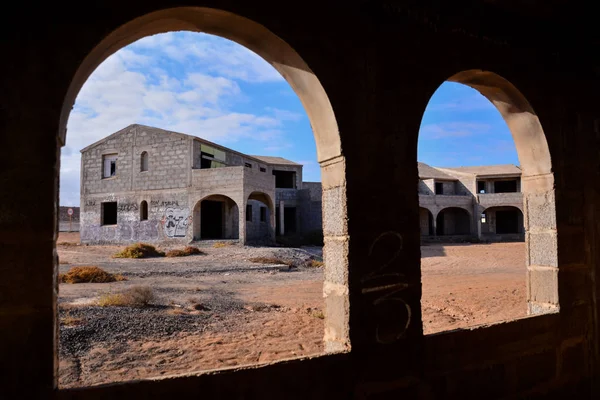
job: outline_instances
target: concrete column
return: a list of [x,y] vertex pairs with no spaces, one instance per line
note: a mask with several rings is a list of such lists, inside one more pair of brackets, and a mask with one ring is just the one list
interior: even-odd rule
[[238,208],[239,210],[239,222],[238,220],[239,228],[239,243],[245,245],[246,243],[246,204],[243,200],[237,204],[239,204]]
[[436,215],[432,217],[433,232],[433,236],[436,237],[437,235],[437,215]]
[[271,227],[270,232],[270,237],[273,242],[275,242],[276,238],[276,215],[275,206],[270,206],[272,207],[268,207],[269,217],[269,223]]
[[482,239],[481,214],[477,203],[475,203],[474,206],[474,212],[476,227],[477,238],[480,240]]
[[279,204],[279,221],[280,225],[279,234],[283,236],[285,232],[284,221],[284,202],[282,199]]

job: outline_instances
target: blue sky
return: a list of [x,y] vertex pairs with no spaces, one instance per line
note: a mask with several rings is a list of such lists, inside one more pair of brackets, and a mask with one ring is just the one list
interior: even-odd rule
[[[61,154],[61,205],[79,206],[80,149],[132,123],[144,124],[198,136],[248,154],[280,156],[304,164],[304,181],[320,181],[315,144],[308,118],[298,98],[284,79],[264,60],[247,49],[228,40],[207,34],[187,32],[172,32],[142,39],[116,52],[98,67],[81,89],[69,118],[67,129],[67,143]],[[419,160],[437,166],[480,165],[517,162],[515,149],[507,127],[493,105],[475,91],[459,84],[445,83],[434,94],[424,114],[419,141]]]

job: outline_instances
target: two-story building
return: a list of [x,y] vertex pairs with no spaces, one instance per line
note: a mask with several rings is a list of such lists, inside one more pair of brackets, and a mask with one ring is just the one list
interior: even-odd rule
[[[190,135],[172,132],[157,128],[133,124],[81,150],[81,194],[80,233],[82,243],[112,243],[174,241],[185,243],[196,240],[217,239],[236,239],[243,243],[270,243],[279,235],[301,235],[322,230],[321,182],[302,182],[302,165],[279,157],[247,155]],[[424,238],[445,240],[456,238],[476,237],[487,240],[522,239],[524,235],[523,222],[523,199],[520,187],[521,170],[513,165],[449,168],[436,168],[419,162],[419,193],[421,234]]]
[[82,243],[112,243],[172,241],[187,242],[203,239],[237,239],[241,242],[272,242],[277,234],[299,234],[321,229],[321,194],[320,183],[302,182],[302,165],[279,157],[253,156],[240,153],[194,136],[172,132],[157,128],[133,124],[81,150],[81,210],[80,233]]
[[468,236],[490,241],[503,240],[524,240],[523,207],[523,197],[521,191],[521,169],[514,165],[502,165],[447,168],[435,168],[419,162],[419,195],[421,235],[427,238],[440,237],[448,240],[448,236],[463,237]]

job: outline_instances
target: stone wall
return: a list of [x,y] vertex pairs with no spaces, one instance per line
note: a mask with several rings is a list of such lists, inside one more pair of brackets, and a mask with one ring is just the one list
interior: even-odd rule
[[[345,2],[306,2],[290,11],[286,2],[202,1],[202,6],[223,12],[179,8],[192,2],[163,1],[87,3],[85,9],[66,3],[12,3],[4,24],[0,49],[6,62],[0,63],[1,180],[11,195],[1,197],[0,305],[2,397],[8,399],[250,398],[278,399],[401,398],[598,398],[599,363],[600,213],[598,72],[600,64],[594,51],[600,41],[594,5],[474,1],[455,4],[399,1]],[[57,225],[59,158],[70,108],[90,71],[117,48],[160,30],[200,29],[244,43],[282,69],[309,112],[322,169],[325,246],[324,292],[326,311],[324,341],[330,354],[215,372],[69,390],[56,389],[57,349],[57,259],[55,246]],[[419,202],[416,190],[418,133],[425,107],[442,81],[473,68],[493,72],[510,83],[485,76],[466,81],[491,97],[519,91],[527,101],[505,96],[495,103],[506,114],[523,166],[528,165],[523,184],[528,250],[527,290],[532,314],[545,310],[550,313],[498,324],[423,336],[421,319],[421,298]]]
[[[134,192],[118,194],[108,194],[88,195],[82,206],[80,229],[81,242],[92,244],[123,244],[143,241],[144,242],[175,241],[183,243],[187,242],[191,233],[191,209],[188,203],[188,194],[186,190],[172,190],[164,192]],[[101,214],[103,202],[114,202],[117,201],[117,225],[102,225]],[[148,220],[140,220],[140,205],[143,200],[148,202]]]

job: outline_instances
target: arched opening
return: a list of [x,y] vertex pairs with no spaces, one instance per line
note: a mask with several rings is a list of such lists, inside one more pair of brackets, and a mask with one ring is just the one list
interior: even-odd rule
[[[429,333],[558,311],[556,222],[555,224],[554,183],[548,146],[538,117],[521,92],[505,79],[490,71],[469,70],[451,76],[432,96],[422,121],[419,140],[419,201],[423,204],[431,204],[439,210],[436,220],[437,251],[430,246],[425,250],[436,257],[421,259],[423,290],[422,303],[424,331]],[[443,313],[449,301],[456,313],[450,320]],[[526,285],[522,285],[523,265],[527,265]],[[449,243],[449,237],[461,236],[460,243]],[[527,243],[501,243],[523,240]],[[455,265],[461,265],[460,273],[456,272]],[[541,282],[553,282],[549,287]]]
[[247,241],[251,243],[261,243],[270,244],[274,243],[275,235],[275,215],[272,197],[267,194],[262,192],[252,192],[249,196],[246,205],[246,229]]
[[140,207],[140,220],[143,221],[148,220],[148,204],[145,200],[141,202]]
[[140,170],[141,172],[148,171],[149,158],[148,153],[147,151],[143,151],[141,154],[140,159]]
[[193,222],[194,240],[239,239],[239,208],[235,201],[229,197],[222,195],[210,195],[197,202],[194,208],[193,215]]
[[434,236],[435,232],[435,227],[434,220],[432,212],[428,209],[420,206],[419,212],[420,228],[421,236]]
[[[335,229],[324,232],[326,244],[323,253],[327,270],[323,295],[319,295],[320,302],[325,298],[324,324],[325,328],[324,347],[329,352],[349,350],[348,323],[348,290],[340,290],[348,284],[339,278],[347,276],[347,246],[340,250],[339,244],[346,240],[345,195],[345,165],[336,122],[331,105],[318,79],[298,54],[286,43],[263,26],[244,18],[224,11],[196,7],[169,9],[149,14],[125,24],[110,34],[91,51],[75,74],[63,105],[60,128],[61,140],[65,140],[67,119],[80,89],[90,75],[101,63],[118,50],[144,37],[166,32],[187,30],[217,35],[243,45],[260,56],[279,72],[298,96],[309,118],[317,148],[317,159],[321,163],[323,201],[326,218],[340,220]],[[152,196],[151,205],[153,222],[155,212],[157,224],[139,224],[149,231],[156,231],[160,239],[173,243],[183,243],[194,239],[221,238],[239,238],[243,242],[246,237],[245,213],[246,193],[230,189],[215,192],[215,187],[209,187],[211,181],[219,184],[228,181],[217,176],[230,160],[219,159],[218,148],[208,143],[208,151],[201,143],[198,147],[198,160],[192,156],[189,161],[193,170],[162,178],[167,186],[181,175],[194,187],[189,193],[171,197]],[[265,177],[274,176],[261,160],[253,158],[242,162],[243,167],[226,174],[228,178],[261,183]],[[151,177],[161,172],[158,154],[153,153],[153,169],[132,179],[146,190],[155,190],[156,186]],[[272,229],[274,222],[274,196],[267,192],[269,200],[265,218],[270,220]],[[151,134],[146,127],[135,125],[127,128],[139,139]],[[119,158],[119,170],[136,162],[132,159]],[[118,238],[129,230],[119,226],[112,238]],[[184,155],[174,151],[174,157],[187,161],[184,148]],[[334,251],[327,243],[327,237],[334,237]],[[140,172],[144,167],[144,155],[140,155]],[[335,201],[337,207],[327,207],[327,201]],[[280,170],[287,171],[294,167],[285,164]],[[196,142],[187,147],[196,151]],[[119,210],[132,207],[118,204]],[[320,197],[322,188],[319,183],[319,190],[314,190]],[[259,196],[248,201],[261,201]],[[333,286],[327,283],[333,279]],[[196,161],[200,167],[196,171]],[[160,151],[167,151],[160,146]]]
[[524,240],[524,225],[523,214],[519,207],[511,206],[493,206],[484,210],[481,216],[481,233],[483,238],[489,240]]
[[462,236],[471,234],[471,217],[468,211],[464,209],[456,207],[449,207],[441,210],[436,217],[436,236]]

